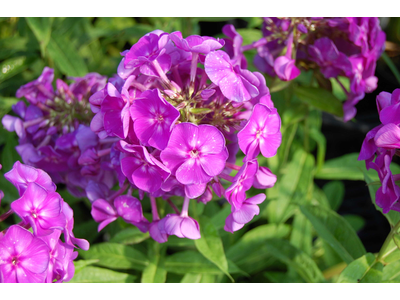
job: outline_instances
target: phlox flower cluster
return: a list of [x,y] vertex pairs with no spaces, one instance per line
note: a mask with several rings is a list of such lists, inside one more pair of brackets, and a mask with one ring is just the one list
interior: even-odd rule
[[[73,211],[56,191],[56,187],[47,173],[39,169],[24,165],[17,161],[11,170],[3,176],[17,188],[20,197],[11,203],[10,210],[0,216],[0,223],[15,213],[21,219],[21,223],[11,226],[0,233],[0,282],[5,283],[48,283],[70,281],[74,274],[74,266],[73,261],[79,253],[73,250],[78,247],[84,250],[89,250],[89,244],[86,240],[76,238],[72,232],[74,224]],[[4,194],[0,190],[0,201]],[[63,233],[64,243],[60,238]]]
[[[252,187],[263,189],[274,186],[277,177],[266,167],[258,164],[257,157],[260,153],[266,157],[274,157],[281,142],[280,117],[272,101],[264,78],[260,73],[247,70],[236,57],[231,57],[224,51],[220,50],[225,44],[225,40],[195,35],[184,38],[180,32],[167,33],[157,30],[144,36],[128,50],[121,53],[123,57],[118,67],[118,79],[108,82],[106,86],[91,96],[89,100],[94,116],[89,127],[98,134],[100,142],[107,139],[118,139],[111,154],[111,163],[116,171],[120,189],[116,192],[100,182],[92,181],[86,190],[92,205],[92,216],[99,223],[99,230],[120,217],[127,222],[136,226],[143,232],[149,231],[151,237],[161,243],[167,241],[169,235],[194,239],[200,238],[199,223],[188,214],[190,200],[194,199],[205,204],[211,200],[214,193],[219,197],[225,197],[231,206],[233,212],[226,219],[225,230],[233,232],[241,228],[260,212],[258,205],[266,199],[264,193],[248,198],[245,193]],[[151,222],[144,217],[141,202],[146,194],[150,200],[152,215]],[[158,201],[166,201],[176,213],[159,216]],[[236,166],[236,158],[239,148],[245,155],[242,166]],[[131,194],[136,188],[139,192],[139,200]],[[234,177],[230,175],[232,171],[238,172]]]
[[71,77],[72,82],[70,86],[60,79],[56,79],[56,91],[52,85],[54,74],[54,69],[45,67],[39,78],[19,88],[16,94],[17,99],[23,97],[28,101],[28,106],[24,101],[20,101],[11,108],[16,116],[5,115],[2,120],[3,126],[9,131],[15,131],[19,138],[19,144],[16,148],[24,163],[46,171],[51,177],[55,183],[65,183],[70,193],[77,197],[86,197],[85,189],[91,180],[104,184],[110,188],[116,183],[115,173],[110,163],[110,152],[114,141],[110,139],[99,140],[96,134],[91,131],[89,125],[93,116],[88,99],[91,95],[104,87],[108,79],[96,73],[90,73],[81,78]]
[[[330,88],[331,83],[327,79],[335,79],[347,95],[347,99],[343,106],[345,122],[351,119],[356,115],[355,105],[369,93],[377,88],[377,79],[374,75],[377,60],[383,52],[386,37],[379,24],[379,19],[366,17],[358,18],[276,18],[265,17],[262,27],[263,38],[248,45],[242,45],[243,40],[232,25],[226,25],[223,31],[230,39],[228,46],[231,57],[236,57],[241,60],[241,65],[246,67],[246,60],[242,52],[257,48],[257,53],[254,58],[254,64],[261,71],[285,81],[289,81],[299,76],[302,70],[315,70],[314,74],[322,87]],[[340,80],[341,77],[347,77],[350,83],[347,89]]]
[[358,160],[365,160],[367,169],[371,168],[377,171],[382,185],[377,191],[376,196],[376,204],[382,208],[383,213],[387,213],[391,210],[400,211],[400,188],[396,185],[396,181],[400,179],[400,174],[392,174],[390,168],[390,164],[395,155],[398,156],[398,150],[400,147],[400,95],[400,89],[395,89],[392,94],[386,92],[382,92],[376,97],[376,102],[380,120],[382,124],[374,128],[368,132],[362,146]]

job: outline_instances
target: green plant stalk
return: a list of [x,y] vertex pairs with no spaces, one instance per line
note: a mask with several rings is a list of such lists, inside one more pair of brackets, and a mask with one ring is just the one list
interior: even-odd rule
[[376,261],[379,262],[379,261],[383,263],[385,262],[383,260],[386,253],[387,248],[393,238],[393,237],[397,232],[400,227],[400,220],[391,230],[383,244],[376,258]]
[[400,85],[400,74],[396,67],[393,63],[389,56],[384,52],[382,55],[382,57],[385,62],[388,66],[394,75]]

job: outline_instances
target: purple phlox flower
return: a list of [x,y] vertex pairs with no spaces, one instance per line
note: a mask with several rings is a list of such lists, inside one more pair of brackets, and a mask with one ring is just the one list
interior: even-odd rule
[[192,35],[182,39],[182,34],[173,33],[169,35],[171,40],[173,41],[178,48],[188,52],[200,53],[207,54],[210,52],[223,47],[225,43],[224,40],[205,36]]
[[[104,115],[103,123],[104,129],[108,136],[116,136],[123,139],[127,136],[129,128],[130,117],[129,112],[129,103],[124,101],[121,95],[114,86],[109,82],[106,87],[107,91],[107,95],[102,102],[101,107],[101,111]],[[96,129],[98,133],[102,130],[101,125],[95,123],[91,125],[92,130]],[[96,123],[97,122],[101,121],[96,119]],[[93,118],[92,123],[95,122]]]
[[45,242],[49,249],[49,262],[47,270],[46,283],[52,283],[53,281],[53,270],[56,259],[56,247],[59,241],[60,235],[61,237],[61,231],[59,230],[54,230],[54,232],[48,235],[39,238]]
[[46,67],[43,70],[41,75],[35,80],[24,85],[17,90],[16,95],[17,98],[25,97],[30,103],[35,104],[39,102],[44,104],[48,100],[53,100],[54,96],[54,90],[53,92],[52,82],[54,78],[54,70],[50,68]]
[[149,233],[152,238],[159,243],[162,243],[167,242],[168,238],[168,236],[165,232],[161,232],[159,228],[159,224],[160,220],[156,220],[152,222],[149,227]]
[[210,201],[211,201],[213,196],[211,188],[208,186],[207,186],[204,193],[199,197],[197,198],[197,202],[203,202],[201,203],[206,204]]
[[254,97],[258,96],[259,92],[257,87],[260,83],[258,78],[251,72],[247,70],[243,70],[237,65],[233,66],[229,57],[224,51],[217,50],[219,51],[211,52],[206,56],[205,63],[205,70],[211,81],[215,84],[219,86],[224,96],[228,98],[230,101],[241,102],[247,101]]
[[112,204],[107,201],[103,199],[98,199],[92,203],[92,207],[91,214],[94,220],[98,223],[100,223],[98,227],[98,231],[100,231],[106,226],[117,219],[118,217],[116,210]]
[[348,95],[348,100],[345,101],[343,105],[343,110],[344,114],[343,118],[345,122],[349,121],[350,120],[355,116],[357,111],[355,107],[354,107],[360,100],[364,98],[365,94],[364,92],[363,92],[359,94],[355,94],[351,92]]
[[107,185],[101,182],[98,182],[90,179],[85,190],[87,197],[92,203],[98,199],[107,199],[111,192],[111,191]]
[[287,41],[287,50],[285,56],[281,56],[274,60],[274,69],[277,75],[280,79],[285,81],[289,81],[294,79],[300,75],[300,71],[295,65],[295,59],[291,58],[292,53],[293,33],[291,33]]
[[18,161],[14,163],[13,169],[3,175],[9,181],[16,187],[18,191],[20,196],[24,193],[29,183],[34,182],[42,187],[49,192],[55,192],[56,187],[49,175],[45,172],[39,169],[30,166],[24,165]]
[[148,232],[150,223],[148,221],[143,215],[141,203],[138,199],[132,196],[127,195],[123,195],[117,197],[114,201],[114,205],[117,211],[118,216],[122,217],[126,222],[132,224],[137,227],[141,232]]
[[253,182],[253,187],[259,189],[264,189],[273,187],[277,179],[276,175],[273,174],[270,169],[266,167],[260,166],[257,171],[255,177],[254,184]]
[[79,101],[83,101],[81,100],[89,95],[97,92],[105,87],[107,81],[107,77],[94,72],[86,74],[84,77],[69,77],[67,78],[74,81],[69,87],[70,90]]
[[232,212],[227,218],[225,223],[224,230],[232,233],[242,228],[244,225],[252,220],[254,216],[259,214],[259,208],[257,204],[261,203],[265,200],[266,196],[265,194],[259,194],[245,200],[242,205],[239,209],[234,210],[234,207],[232,207]]
[[37,236],[41,236],[51,234],[56,229],[63,230],[66,224],[66,220],[65,216],[62,212],[62,205],[63,201],[59,194],[55,192],[49,192],[35,182],[29,183],[25,192],[20,198],[11,203],[11,209],[26,223],[31,225],[34,233]]
[[160,233],[170,235],[175,235],[180,238],[198,239],[201,238],[200,234],[200,230],[198,222],[192,218],[188,216],[182,216],[174,214],[169,214],[159,221],[158,226]]
[[377,96],[376,100],[380,119],[381,123],[385,125],[391,123],[400,124],[400,89],[395,89],[392,94],[386,93],[387,92],[382,92]]
[[54,281],[57,283],[63,282],[67,282],[71,280],[75,272],[75,268],[73,262],[73,260],[77,258],[79,252],[74,252],[74,248],[58,240],[58,242],[55,247],[53,252],[54,260],[52,279]]
[[396,149],[400,148],[400,128],[396,125],[392,123],[390,123],[381,127],[377,132],[374,138],[375,143],[377,147],[381,147],[387,149]]
[[369,162],[373,160],[374,157],[378,147],[375,143],[374,139],[377,133],[382,127],[382,125],[379,125],[368,132],[363,142],[358,159],[359,160],[366,160],[366,165],[368,170],[369,168]]
[[43,283],[47,274],[46,271],[49,264],[49,249],[45,242],[35,236],[27,230],[17,225],[12,225],[7,231],[0,241],[0,282],[5,283]]
[[391,209],[395,210],[400,211],[400,204],[396,202],[400,199],[400,188],[395,184],[393,176],[390,169],[390,164],[395,151],[396,150],[383,150],[378,151],[377,159],[375,159],[375,163],[370,163],[371,167],[375,169],[378,173],[380,179],[383,185],[377,190],[376,197],[376,204],[382,208],[382,213],[388,213]]
[[142,93],[140,98],[136,99],[132,104],[130,108],[130,114],[134,123],[134,129],[137,136],[144,145],[149,145],[163,151],[167,145],[172,128],[180,116],[179,111],[164,99],[161,95],[159,90],[155,89]]
[[83,250],[88,250],[90,245],[88,241],[84,239],[75,238],[75,237],[72,231],[74,226],[73,211],[69,205],[65,202],[63,202],[63,213],[65,216],[66,220],[66,224],[63,231],[65,242],[66,244],[71,246],[73,247],[77,246]]
[[150,193],[156,192],[160,188],[162,184],[170,175],[170,170],[154,157],[153,155],[149,154],[146,148],[142,146],[130,145],[123,141],[120,141],[120,144],[125,153],[121,159],[121,167],[122,171],[129,181],[141,189]]
[[24,139],[26,138],[26,134],[23,122],[19,117],[16,117],[8,115],[4,115],[4,117],[2,119],[2,124],[6,130],[10,132],[14,132],[14,130],[20,139]]
[[315,41],[314,44],[308,47],[308,51],[310,55],[310,60],[315,61],[319,65],[321,69],[321,73],[327,78],[332,78],[336,77],[340,75],[344,75],[349,76],[352,70],[352,65],[350,61],[345,54],[338,51],[334,43],[327,37],[323,37]]
[[276,76],[276,74],[274,68],[274,62],[276,57],[280,54],[284,47],[284,44],[278,44],[277,41],[272,41],[268,43],[268,44],[257,47],[257,53],[254,58],[253,62],[256,67],[262,72],[266,73],[271,76]]
[[369,93],[375,90],[377,86],[378,79],[374,76],[376,64],[376,60],[372,56],[366,57],[359,57],[350,57],[349,59],[352,64],[352,73],[350,88],[351,91],[356,94],[359,94],[364,92]]
[[276,155],[278,147],[280,146],[282,137],[280,130],[281,122],[278,112],[275,108],[271,109],[263,104],[256,104],[254,107],[253,112],[249,120],[243,129],[238,134],[239,147],[249,160],[256,158],[260,151],[264,157],[271,157]]
[[247,61],[245,57],[241,48],[242,48],[243,40],[242,36],[236,31],[235,27],[231,24],[226,24],[222,29],[223,34],[225,34],[228,38],[224,38],[225,44],[225,48],[232,61],[237,61],[242,69],[246,69],[247,67]]
[[258,78],[260,83],[257,87],[259,91],[259,95],[251,99],[250,102],[254,105],[258,103],[264,104],[265,105],[270,108],[274,108],[274,105],[271,99],[271,95],[269,89],[266,84],[265,78],[262,74],[258,72],[254,72],[253,74]]
[[213,177],[219,175],[225,167],[225,162],[228,157],[228,153],[225,144],[225,140],[222,134],[216,127],[209,125],[196,125],[189,123],[180,123],[173,128],[167,148],[162,151],[160,156],[162,161],[181,184],[188,185],[196,185],[205,184],[210,181]]
[[[140,38],[138,42],[132,46],[130,50],[126,53],[123,65],[125,69],[133,69],[140,68],[140,72],[148,76],[153,76],[157,77],[161,75],[160,73],[164,73],[168,72],[171,66],[171,59],[169,55],[165,53],[166,51],[165,46],[169,40],[169,33],[163,33],[159,35],[151,33]],[[131,74],[117,72],[121,78],[125,79]]]
[[255,160],[245,161],[245,162],[234,178],[231,186],[225,191],[225,196],[228,201],[236,210],[241,208],[242,204],[246,199],[246,191],[250,189],[253,185],[255,176],[258,170],[258,165],[257,160],[253,159]]

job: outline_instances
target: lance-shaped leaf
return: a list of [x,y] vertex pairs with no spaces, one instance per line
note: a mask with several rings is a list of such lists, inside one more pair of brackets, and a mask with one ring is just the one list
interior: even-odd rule
[[354,261],[349,264],[343,271],[340,275],[337,282],[340,283],[358,283],[356,282],[365,283],[377,283],[381,282],[383,266],[381,262],[376,262],[375,257],[372,253],[368,253]]

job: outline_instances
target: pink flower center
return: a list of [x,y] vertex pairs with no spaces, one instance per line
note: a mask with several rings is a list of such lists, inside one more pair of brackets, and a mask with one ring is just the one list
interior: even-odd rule
[[12,259],[12,263],[14,266],[18,264],[18,257],[13,257]]
[[189,153],[191,158],[196,158],[198,157],[200,153],[197,149],[194,149],[189,152],[191,153]]
[[163,115],[159,114],[157,114],[155,119],[160,123],[164,122],[164,118]]

